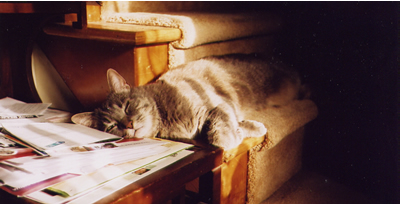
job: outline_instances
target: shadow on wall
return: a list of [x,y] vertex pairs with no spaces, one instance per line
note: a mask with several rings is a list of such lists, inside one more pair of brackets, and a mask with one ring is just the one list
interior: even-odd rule
[[392,2],[290,2],[282,3],[278,7],[286,18],[288,24],[284,33],[279,40],[280,47],[275,51],[301,69],[305,81],[313,87],[313,99],[319,107],[320,113],[317,119],[308,126],[304,147],[304,165],[319,172],[364,194],[385,203],[396,203],[397,185],[398,186],[396,165],[397,143],[396,114],[397,104],[396,100],[397,88],[396,41],[398,3]]

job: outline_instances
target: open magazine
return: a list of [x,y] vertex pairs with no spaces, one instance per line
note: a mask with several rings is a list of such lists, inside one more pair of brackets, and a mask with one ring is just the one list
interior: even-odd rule
[[[114,179],[124,175],[138,170],[147,166],[149,170],[153,168],[148,166],[154,163],[163,160],[193,146],[193,145],[173,141],[158,139],[142,139],[142,140],[114,143],[115,147],[103,149],[97,149],[81,152],[75,152],[52,157],[30,156],[11,159],[0,162],[0,179],[4,184],[3,189],[17,196],[37,195],[50,194],[53,199],[55,195],[62,200],[69,200],[84,193],[94,189]],[[176,158],[169,158],[169,164],[177,161]]]
[[48,156],[52,154],[57,154],[62,149],[75,146],[84,145],[97,142],[121,140],[121,137],[114,135],[81,125],[69,123],[1,123],[2,127],[3,127],[2,132],[10,137],[7,138],[23,145],[33,149],[43,156]]
[[[57,194],[51,193],[46,189],[35,191],[24,196],[26,198],[42,203],[50,203],[54,204],[61,203],[77,204],[86,203],[94,203],[107,196],[145,177],[155,173],[159,170],[190,155],[194,152],[190,150],[182,150],[163,158],[159,159],[118,176],[102,183],[92,183],[91,187],[84,190],[71,196],[67,195],[61,189]],[[102,171],[99,171],[81,178],[77,177],[75,179],[71,179],[68,185],[76,186],[78,182],[85,182],[91,178],[102,173]],[[56,192],[59,187],[64,188],[67,186],[61,186],[67,183],[61,183],[55,185],[51,191]],[[140,164],[140,161],[136,162]],[[103,171],[109,171],[110,169]]]
[[[192,153],[188,149],[194,145],[174,141],[150,138],[127,140],[111,134],[76,124],[59,122],[69,118],[71,114],[61,111],[47,109],[48,104],[44,105],[36,104],[28,104],[9,98],[2,98],[0,102],[0,115],[13,115],[8,111],[21,110],[19,114],[26,115],[26,117],[0,118],[0,180],[0,188],[16,196],[23,197],[44,203],[59,203],[72,202],[76,199],[86,203],[94,202],[94,198],[99,198],[115,191],[166,166],[175,162]],[[34,114],[35,118],[28,118],[29,114]]]

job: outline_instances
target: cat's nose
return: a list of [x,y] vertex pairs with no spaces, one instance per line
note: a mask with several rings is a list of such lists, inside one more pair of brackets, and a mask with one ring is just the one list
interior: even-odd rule
[[126,128],[131,129],[133,129],[133,121],[128,121],[127,126],[126,124]]

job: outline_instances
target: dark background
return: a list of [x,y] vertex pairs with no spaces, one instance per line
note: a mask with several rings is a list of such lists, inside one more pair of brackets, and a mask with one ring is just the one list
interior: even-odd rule
[[279,38],[276,53],[291,63],[301,71],[306,83],[310,84],[313,92],[311,96],[319,108],[319,117],[308,125],[304,143],[304,166],[331,178],[373,199],[386,203],[398,203],[398,171],[396,167],[399,163],[398,152],[398,95],[398,85],[399,69],[397,60],[398,54],[398,3],[392,2],[280,2],[275,5],[281,12],[286,21],[286,26]]
[[[285,23],[282,32],[278,35],[275,54],[299,69],[305,81],[312,88],[312,97],[319,109],[319,117],[308,125],[304,142],[304,167],[328,177],[382,203],[398,203],[398,163],[398,106],[398,87],[397,80],[399,76],[398,61],[398,16],[399,6],[397,2],[215,2],[230,10],[245,11],[257,10],[277,12],[281,14]],[[35,102],[28,90],[26,78],[27,58],[30,54],[27,48],[40,30],[41,23],[48,19],[48,15],[13,15],[3,14],[0,19],[0,74],[0,97],[9,96],[28,102]]]

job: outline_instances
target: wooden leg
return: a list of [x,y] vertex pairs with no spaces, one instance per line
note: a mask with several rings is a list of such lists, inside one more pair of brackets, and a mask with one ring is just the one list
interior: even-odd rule
[[216,168],[200,177],[199,182],[199,193],[203,202],[216,204],[220,203],[221,189],[221,168],[220,166]]
[[185,186],[181,186],[183,187],[181,188],[179,193],[176,197],[171,200],[171,204],[184,204],[185,202]]
[[247,177],[248,165],[247,167],[248,159],[248,153],[246,152],[237,156],[226,162],[221,165],[221,189],[220,191],[221,195],[220,199],[220,203],[235,204],[242,204],[246,202],[247,192]]

